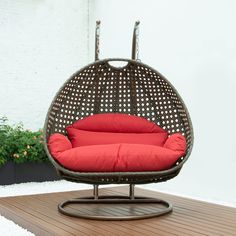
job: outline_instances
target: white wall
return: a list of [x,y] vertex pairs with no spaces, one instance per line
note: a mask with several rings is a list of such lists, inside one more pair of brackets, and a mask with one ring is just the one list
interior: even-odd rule
[[22,121],[27,128],[38,129],[42,127],[45,119],[46,113],[52,99],[59,88],[68,77],[82,66],[88,62],[88,32],[89,12],[87,0],[27,0],[15,1],[1,0],[0,3],[0,116],[5,115],[9,118],[12,123]]
[[193,153],[177,178],[165,183],[149,186],[157,189],[174,193],[201,198],[207,200],[222,202],[236,205],[236,155],[234,150],[236,141],[235,135],[236,131],[235,125],[236,117],[236,32],[235,28],[236,22],[236,2],[232,0],[221,1],[207,0],[194,1],[190,0],[151,0],[147,1],[141,0],[132,1],[122,0],[97,0],[93,20],[98,19],[102,20],[101,37],[101,57],[130,57],[131,45],[131,39],[134,21],[138,18],[141,22],[140,29],[140,57],[142,61],[154,67],[169,79],[176,87],[188,106],[193,122],[195,134],[195,141]]

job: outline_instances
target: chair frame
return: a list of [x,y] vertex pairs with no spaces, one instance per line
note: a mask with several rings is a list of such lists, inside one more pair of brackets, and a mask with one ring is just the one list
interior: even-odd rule
[[[63,179],[74,182],[92,184],[94,187],[93,196],[73,199],[65,201],[59,204],[58,207],[59,212],[71,216],[89,219],[102,220],[129,220],[149,218],[151,217],[163,215],[172,211],[172,206],[169,202],[159,199],[142,197],[134,195],[134,190],[135,184],[143,184],[166,181],[178,175],[182,167],[187,160],[192,150],[194,137],[193,136],[193,132],[192,123],[186,106],[174,86],[162,75],[154,69],[147,65],[139,61],[137,49],[138,47],[138,30],[139,22],[137,21],[134,28],[132,52],[132,60],[128,59],[116,58],[99,60],[99,45],[100,25],[100,21],[97,21],[95,36],[96,36],[95,45],[95,62],[86,66],[71,76],[63,85],[56,95],[48,111],[45,122],[44,129],[44,146],[47,154],[54,167],[56,168],[57,172]],[[172,168],[163,171],[129,172],[77,172],[66,169],[55,160],[50,153],[47,145],[48,137],[52,134],[54,129],[48,127],[53,127],[54,123],[56,122],[54,117],[52,117],[52,110],[53,110],[58,97],[63,89],[71,79],[75,78],[79,74],[91,66],[98,66],[107,64],[112,61],[121,61],[126,62],[130,65],[135,66],[141,66],[147,68],[158,75],[171,89],[171,90],[175,95],[177,100],[177,107],[180,106],[179,110],[183,113],[181,122],[187,142],[187,148],[186,155],[180,158],[179,159]],[[93,214],[95,215],[87,215],[82,213],[69,211],[66,207],[71,204],[89,204],[87,203],[108,204],[121,204],[156,203],[164,206],[165,208],[150,214],[118,216],[108,216]],[[129,184],[130,188],[130,192],[129,196],[98,196],[98,186],[105,184]],[[99,110],[97,113],[102,113]]]

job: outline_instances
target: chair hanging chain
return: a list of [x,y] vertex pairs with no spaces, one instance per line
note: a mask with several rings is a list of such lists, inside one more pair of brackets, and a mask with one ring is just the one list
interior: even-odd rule
[[[100,32],[99,34],[100,29],[98,29],[97,33],[97,37],[98,39],[96,43],[97,43],[96,48],[96,53],[99,57],[100,50],[99,49],[99,42]],[[97,57],[97,59],[98,59],[98,58]]]
[[139,56],[139,26],[140,22],[138,21],[136,21],[134,27],[133,35],[132,46],[132,60],[139,61],[140,61]]
[[99,56],[100,50],[99,48],[100,44],[99,46],[100,36],[100,21],[96,21],[96,25],[95,38],[95,61],[99,60]]
[[140,61],[138,62],[142,61],[139,59],[139,26],[136,31],[136,61]]

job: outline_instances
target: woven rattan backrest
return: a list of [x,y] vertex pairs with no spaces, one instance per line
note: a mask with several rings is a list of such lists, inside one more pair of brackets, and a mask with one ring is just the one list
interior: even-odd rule
[[128,64],[122,68],[116,68],[110,65],[108,60],[101,60],[87,66],[72,76],[63,86],[56,96],[48,113],[47,128],[47,137],[54,132],[65,133],[65,127],[80,119],[93,114],[102,113],[125,113],[143,117],[154,122],[162,127],[170,133],[180,132],[185,135],[190,145],[191,135],[191,123],[186,109],[181,98],[171,84],[160,74],[148,66],[136,61],[120,59],[110,59],[117,60],[127,61]]
[[[100,22],[98,21],[96,26],[95,57],[96,62],[89,65],[80,70],[67,80],[55,97],[49,109],[45,124],[45,136],[47,140],[51,134],[57,132],[65,134],[66,132],[65,127],[78,120],[93,114],[104,113],[125,113],[140,116],[156,123],[166,130],[171,134],[177,132],[181,132],[187,138],[188,149],[192,148],[193,134],[191,122],[186,106],[176,90],[164,76],[152,68],[138,61],[138,30],[139,22],[135,23],[133,38],[132,55],[132,60],[124,59],[111,59],[99,60],[99,42]],[[112,61],[126,62],[126,65],[122,67],[115,67],[111,65]]]

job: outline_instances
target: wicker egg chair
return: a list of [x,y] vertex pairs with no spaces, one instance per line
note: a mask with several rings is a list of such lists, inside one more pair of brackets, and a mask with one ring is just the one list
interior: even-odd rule
[[[121,220],[140,219],[162,215],[172,211],[172,206],[169,202],[159,199],[143,197],[138,197],[134,195],[134,185],[166,181],[178,175],[183,165],[187,160],[191,152],[193,144],[193,130],[189,114],[185,105],[182,99],[172,84],[162,75],[157,71],[149,66],[140,62],[137,58],[138,50],[138,32],[139,22],[135,23],[133,38],[132,55],[132,59],[109,59],[99,60],[99,44],[100,22],[98,21],[96,27],[95,58],[95,62],[88,65],[73,74],[64,84],[58,92],[52,102],[47,114],[44,129],[45,149],[50,160],[61,177],[66,180],[75,182],[91,184],[94,186],[93,196],[84,198],[78,198],[65,201],[58,205],[58,210],[62,213],[71,216],[101,220]],[[143,117],[157,124],[166,130],[171,134],[176,132],[180,132],[185,136],[187,143],[187,150],[186,155],[180,158],[171,169],[161,171],[139,172],[85,172],[75,172],[67,169],[61,165],[52,157],[48,148],[47,142],[51,134],[56,133],[66,134],[65,128],[76,121],[90,115],[100,113],[125,113]],[[146,204],[153,203],[160,204],[165,207],[152,212],[140,214],[140,212],[136,214],[134,210],[130,211],[128,215],[112,216],[103,215],[100,213],[89,214],[78,212],[73,212],[65,206],[72,204],[82,204],[85,203],[111,204],[146,203]],[[105,184],[129,184],[130,188],[129,196],[98,196],[98,186]],[[110,64],[114,61],[123,62],[127,64],[122,67],[116,67]]]

